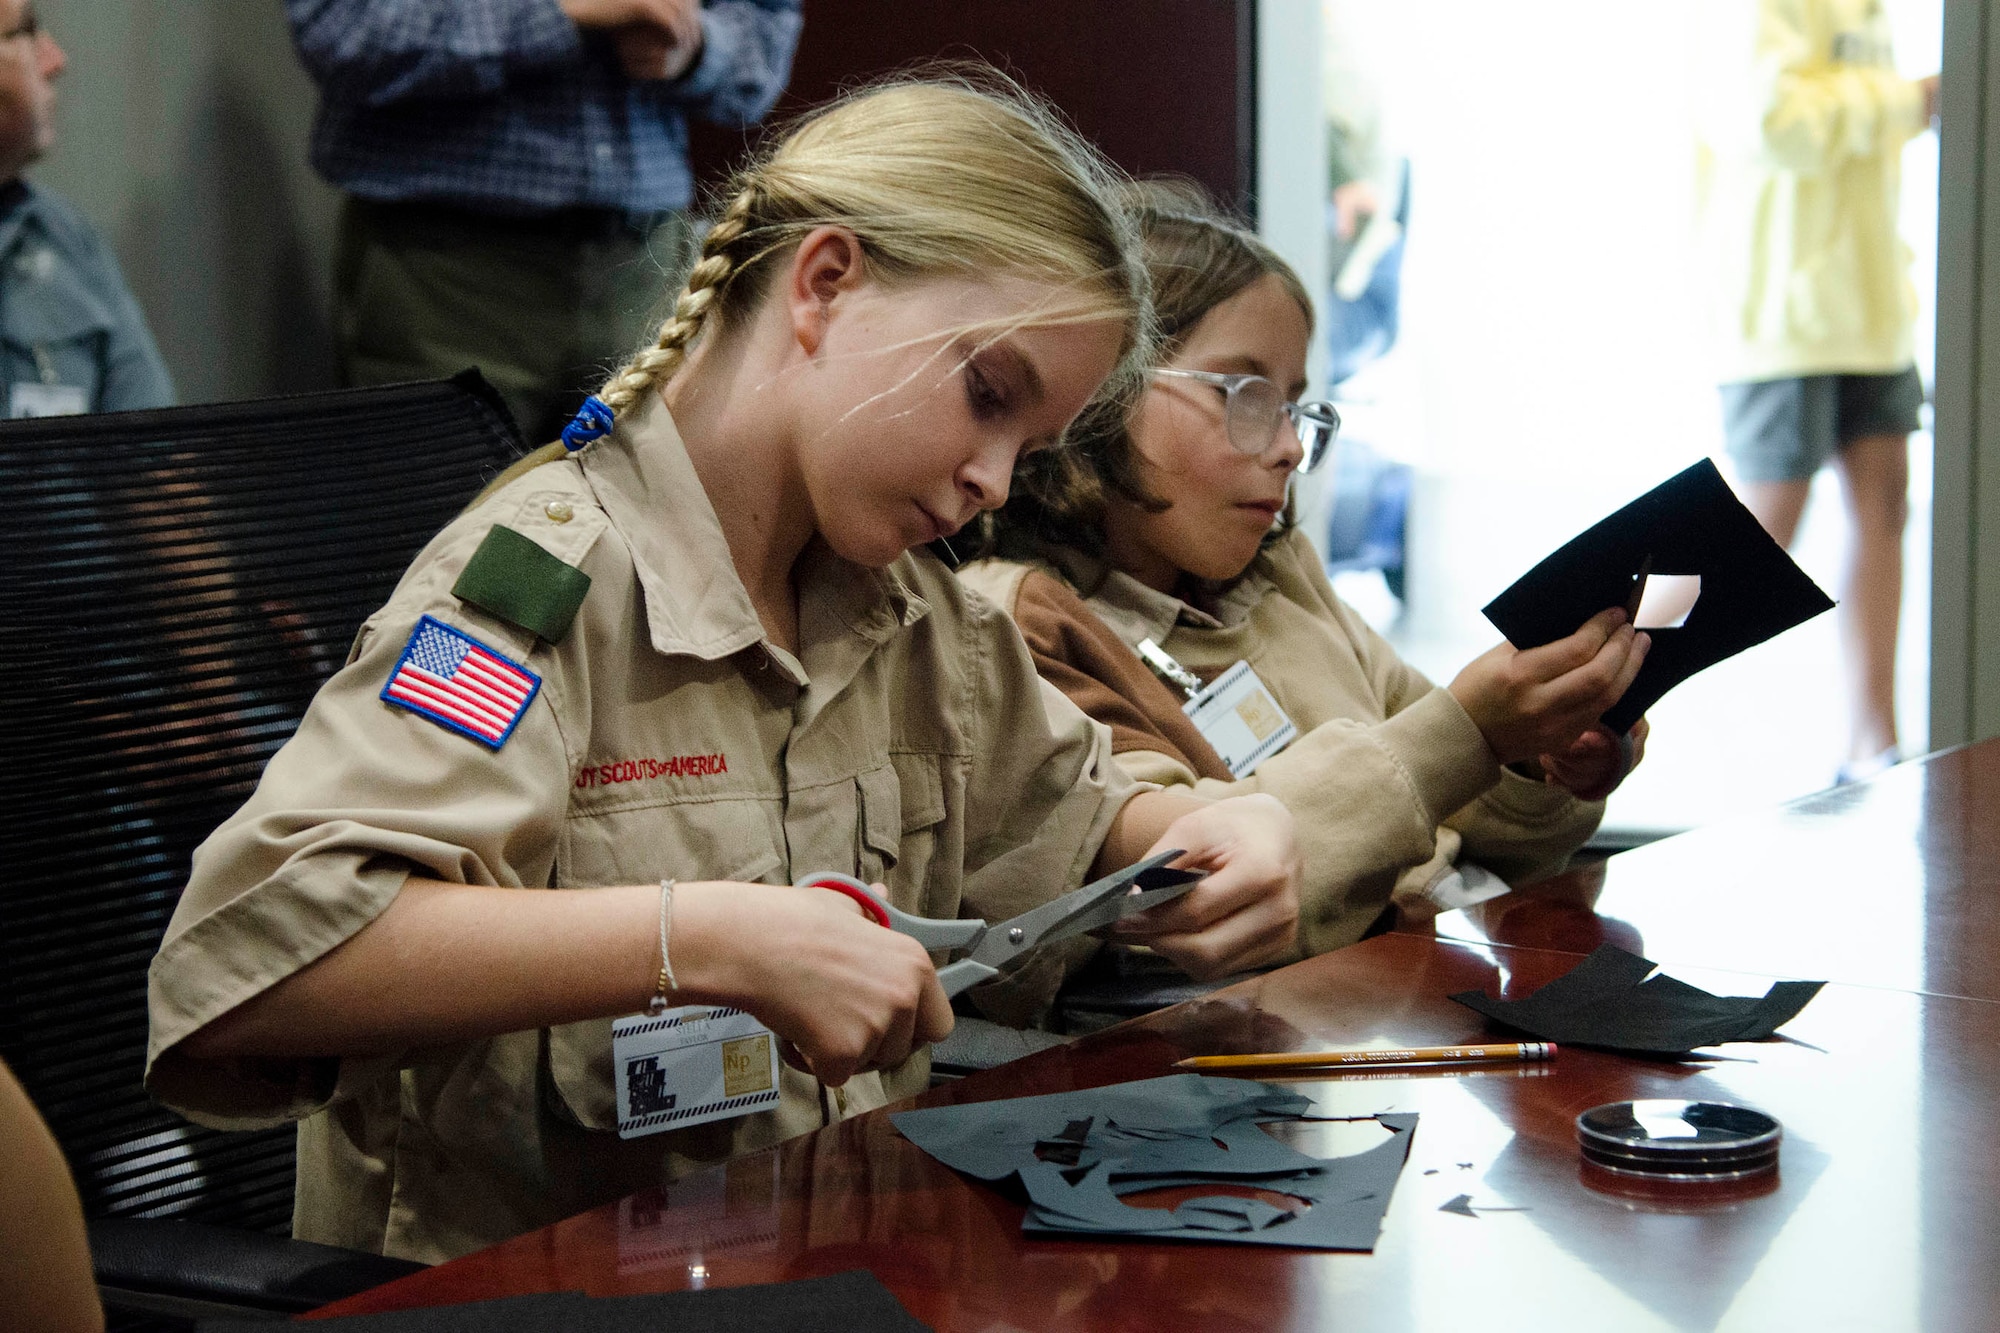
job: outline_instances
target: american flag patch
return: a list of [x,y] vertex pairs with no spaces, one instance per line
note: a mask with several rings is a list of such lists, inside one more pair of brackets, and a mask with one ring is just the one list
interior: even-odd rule
[[506,742],[540,688],[540,678],[522,665],[512,662],[460,631],[425,615],[420,619],[395,670],[379,697],[496,749]]

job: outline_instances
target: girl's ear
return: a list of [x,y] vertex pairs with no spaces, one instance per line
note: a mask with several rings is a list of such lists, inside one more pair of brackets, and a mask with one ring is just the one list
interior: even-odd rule
[[809,356],[816,354],[824,339],[826,326],[837,299],[859,286],[866,278],[863,250],[858,236],[846,228],[828,225],[813,229],[801,242],[787,270],[786,298],[792,333],[799,346]]

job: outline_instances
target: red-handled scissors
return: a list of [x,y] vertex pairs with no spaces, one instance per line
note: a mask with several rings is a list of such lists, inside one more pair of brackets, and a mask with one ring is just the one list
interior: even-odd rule
[[1204,872],[1169,868],[1166,863],[1184,854],[1180,849],[1162,852],[994,926],[981,919],[932,919],[905,914],[876,896],[863,881],[848,875],[829,872],[807,875],[796,882],[799,887],[825,888],[852,897],[871,918],[933,950],[966,950],[966,956],[937,970],[938,980],[947,995],[955,995],[997,974],[1003,964],[1034,947],[1096,929],[1180,897],[1204,877]]

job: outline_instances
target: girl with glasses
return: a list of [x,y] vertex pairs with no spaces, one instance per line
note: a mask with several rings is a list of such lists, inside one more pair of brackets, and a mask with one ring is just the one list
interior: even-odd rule
[[[1314,954],[1355,942],[1397,901],[1416,916],[1556,869],[1589,837],[1644,739],[1644,723],[1626,745],[1593,723],[1626,689],[1650,647],[1613,609],[1565,640],[1525,653],[1502,643],[1438,689],[1333,594],[1314,549],[1291,523],[1290,481],[1328,458],[1340,421],[1331,405],[1301,402],[1313,311],[1297,275],[1257,239],[1188,188],[1149,182],[1129,194],[1154,286],[1163,351],[1130,413],[1110,404],[1079,420],[1066,447],[1021,460],[1010,501],[984,521],[982,558],[959,570],[962,579],[1013,613],[1045,678],[1112,730],[1118,761],[1134,776],[1206,795],[1275,794],[1294,812],[1304,861],[1300,949]],[[1210,688],[1188,712],[1190,689]]]

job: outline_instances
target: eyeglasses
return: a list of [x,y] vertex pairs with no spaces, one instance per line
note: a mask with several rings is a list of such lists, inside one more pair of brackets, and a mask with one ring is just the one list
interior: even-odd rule
[[1266,377],[1249,374],[1228,374],[1159,367],[1150,372],[1151,376],[1185,379],[1218,387],[1225,396],[1225,425],[1232,447],[1248,455],[1261,455],[1272,445],[1283,422],[1289,420],[1304,451],[1296,471],[1305,475],[1325,462],[1342,424],[1337,410],[1328,402],[1295,403],[1288,401],[1277,385]]

